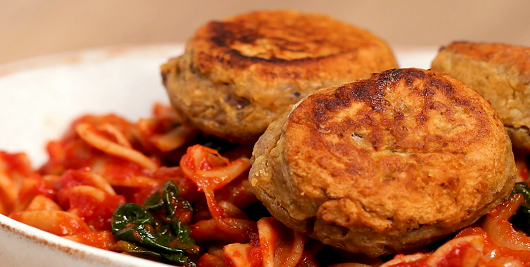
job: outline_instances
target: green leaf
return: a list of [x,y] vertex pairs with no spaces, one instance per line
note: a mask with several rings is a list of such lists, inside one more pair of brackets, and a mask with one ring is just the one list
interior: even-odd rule
[[149,210],[150,209],[155,210],[160,208],[164,205],[164,201],[162,198],[160,191],[158,191],[154,193],[144,202],[143,207],[145,210]]
[[[155,222],[153,217],[141,207],[139,205],[131,203],[125,203],[119,205],[113,214],[112,223],[111,223],[113,234],[117,233],[124,229],[127,229],[128,224],[133,222],[137,224],[152,224]],[[128,225],[132,227],[134,225]]]
[[136,245],[132,243],[126,241],[120,240],[114,246],[114,248],[127,253],[138,257],[145,258],[153,260],[162,260],[163,258],[161,254],[152,251]]
[[191,267],[196,265],[188,259],[187,256],[181,254],[175,253],[158,253],[134,244],[129,242],[120,240],[115,244],[115,248],[126,253],[134,256],[151,260],[164,261],[174,263],[181,265],[185,265]]
[[199,141],[200,144],[206,147],[211,148],[216,150],[221,154],[225,152],[229,151],[237,147],[239,144],[230,142],[225,139],[223,139],[213,136],[209,135],[211,136],[206,136],[201,138]]
[[112,222],[112,232],[117,239],[127,243],[120,243],[119,249],[128,253],[143,256],[155,257],[167,261],[179,263],[188,262],[188,256],[198,254],[199,250],[195,243],[194,239],[190,237],[190,230],[187,224],[192,213],[191,205],[183,199],[178,197],[179,189],[174,183],[170,181],[165,184],[162,188],[150,196],[142,206],[130,203],[123,204],[118,206],[113,215]]
[[178,122],[174,122],[176,123],[171,124],[171,128],[175,128],[181,126],[182,124]]
[[519,193],[522,194],[525,200],[521,205],[517,212],[510,220],[511,223],[518,228],[528,234],[530,234],[530,188],[528,184],[524,182],[519,182],[515,184],[511,194],[512,195]]
[[530,188],[528,184],[524,182],[519,182],[517,183],[516,183],[513,190],[512,191],[511,195],[513,195],[517,193],[521,193],[524,197],[525,198],[525,202],[521,205],[523,205],[527,208],[529,208],[530,198]]

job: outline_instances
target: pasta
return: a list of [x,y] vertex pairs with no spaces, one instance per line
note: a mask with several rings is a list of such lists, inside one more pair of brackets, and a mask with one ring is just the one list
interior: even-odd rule
[[[115,115],[84,116],[74,121],[64,137],[47,143],[48,161],[40,169],[34,170],[25,154],[0,152],[0,212],[16,220],[40,229],[86,245],[184,266],[321,266],[348,267],[373,266],[530,266],[530,239],[509,221],[527,203],[530,193],[524,186],[519,186],[511,198],[488,214],[478,223],[462,231],[437,248],[424,249],[414,254],[372,259],[359,255],[350,255],[322,244],[288,228],[270,216],[251,191],[247,177],[250,166],[248,147],[229,145],[226,141],[202,136],[195,130],[181,124],[180,119],[169,106],[155,104],[152,118],[144,118],[133,124]],[[519,180],[525,183],[528,175],[524,160],[518,160]]]

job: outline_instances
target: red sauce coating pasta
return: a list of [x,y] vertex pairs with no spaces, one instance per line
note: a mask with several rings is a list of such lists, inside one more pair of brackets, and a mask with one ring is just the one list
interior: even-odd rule
[[[50,141],[47,146],[49,160],[38,170],[33,169],[24,153],[0,152],[0,213],[22,222],[80,243],[107,250],[122,251],[111,231],[111,218],[117,206],[125,202],[141,204],[169,180],[179,188],[179,196],[193,205],[193,213],[182,213],[182,220],[189,224],[192,236],[200,248],[199,254],[192,257],[197,266],[299,266],[323,266],[333,264],[337,267],[380,266],[418,267],[429,266],[492,266],[511,264],[515,266],[530,266],[530,242],[524,234],[516,232],[529,249],[521,250],[500,245],[491,238],[505,238],[510,235],[495,233],[487,223],[503,223],[512,230],[509,219],[523,202],[519,197],[512,198],[487,216],[485,222],[463,230],[457,236],[431,253],[418,253],[410,255],[398,255],[383,265],[381,260],[346,254],[322,244],[284,226],[269,215],[250,190],[247,177],[250,166],[248,148],[238,148],[227,153],[228,157],[214,149],[199,144],[205,140],[197,131],[180,124],[180,119],[170,107],[158,104],[153,107],[153,116],[131,123],[115,115],[95,116],[83,116],[75,121],[62,139]],[[524,161],[518,161],[520,181],[528,178],[528,172]]]

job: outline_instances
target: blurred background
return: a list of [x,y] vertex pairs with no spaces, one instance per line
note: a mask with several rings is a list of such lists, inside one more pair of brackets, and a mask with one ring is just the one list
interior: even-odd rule
[[440,1],[408,0],[396,1],[374,0],[359,0],[355,1],[339,0],[322,1],[308,0],[271,0],[267,1],[239,0],[198,0],[194,1],[176,0],[97,0],[83,1],[61,0],[0,0],[0,64],[66,51],[120,45],[167,44],[185,42],[199,26],[211,20],[216,20],[248,11],[263,9],[295,9],[300,11],[325,13],[344,21],[369,30],[386,40],[392,45],[441,46],[455,40],[462,40],[488,42],[499,42],[530,46],[530,1],[522,0],[482,0],[462,1],[458,0]]

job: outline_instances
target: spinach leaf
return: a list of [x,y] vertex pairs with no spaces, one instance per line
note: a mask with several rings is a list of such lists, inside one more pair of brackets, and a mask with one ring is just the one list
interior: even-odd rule
[[517,182],[511,194],[512,195],[520,193],[524,196],[525,200],[521,205],[519,209],[515,215],[509,221],[515,226],[526,233],[526,234],[530,234],[530,188],[528,184],[524,182]]
[[240,144],[236,143],[232,143],[226,140],[227,139],[222,139],[211,135],[210,136],[206,136],[201,138],[198,142],[200,144],[206,147],[211,148],[216,150],[221,154],[222,154],[235,148]]
[[171,181],[166,183],[163,187],[148,198],[145,203],[141,206],[131,203],[120,204],[115,211],[112,218],[112,233],[119,240],[115,248],[132,255],[157,259],[163,261],[175,263],[180,265],[191,266],[188,256],[198,255],[199,249],[195,244],[194,239],[190,237],[190,230],[188,226],[192,212],[191,204],[183,199],[178,197],[178,187]]
[[182,265],[191,267],[196,265],[189,261],[185,255],[176,253],[170,254],[172,253],[160,253],[143,248],[132,243],[126,241],[120,240],[115,244],[115,248],[119,250],[138,257],[158,261],[164,261],[176,263]]

